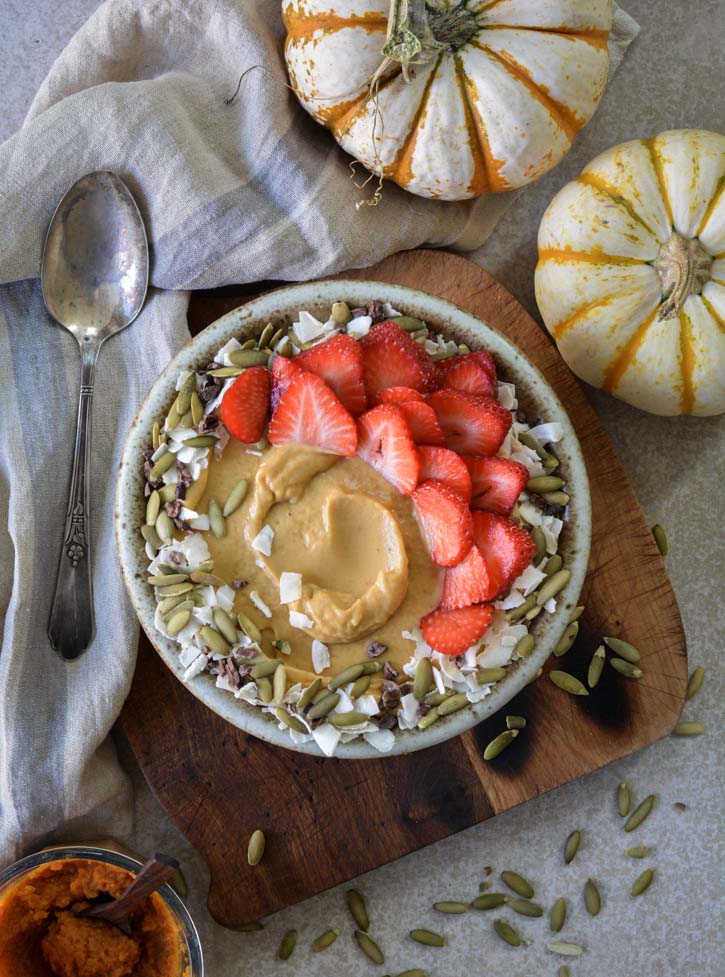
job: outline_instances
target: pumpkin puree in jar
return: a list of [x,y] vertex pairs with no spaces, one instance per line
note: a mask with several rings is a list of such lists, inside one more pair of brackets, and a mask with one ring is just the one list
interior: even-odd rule
[[105,892],[117,899],[128,886],[134,875],[124,869],[91,859],[61,859],[38,867],[19,879],[0,895],[0,977],[187,977],[181,931],[170,910],[158,894],[153,893],[131,917],[132,935],[127,936],[115,926],[100,920],[77,918],[74,913],[87,907],[92,899]]

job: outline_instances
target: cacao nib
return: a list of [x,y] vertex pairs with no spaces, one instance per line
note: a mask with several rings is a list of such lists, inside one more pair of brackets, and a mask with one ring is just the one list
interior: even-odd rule
[[397,717],[391,713],[384,713],[380,718],[376,720],[379,729],[384,730],[393,730],[397,725]]
[[351,310],[351,317],[355,318],[368,315],[368,309],[359,307]]
[[385,320],[386,316],[384,312],[382,303],[379,301],[373,301],[368,308],[367,313],[371,318],[374,325]]
[[367,651],[367,657],[370,659],[374,659],[385,653],[388,649],[388,645],[373,640],[368,646]]
[[383,666],[382,673],[383,678],[388,680],[395,681],[398,677],[399,673],[392,665],[390,662],[386,661]]

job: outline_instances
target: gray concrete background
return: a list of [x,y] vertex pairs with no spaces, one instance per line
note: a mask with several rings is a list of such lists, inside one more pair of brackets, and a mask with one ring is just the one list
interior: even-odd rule
[[[666,526],[672,548],[668,566],[684,619],[692,665],[703,664],[708,672],[704,690],[686,709],[686,717],[706,722],[707,735],[695,740],[668,738],[637,755],[366,876],[356,882],[368,899],[374,934],[387,953],[386,968],[392,975],[411,967],[423,967],[434,977],[553,977],[562,961],[544,949],[549,936],[546,920],[512,919],[535,943],[515,950],[497,940],[490,925],[492,913],[443,918],[429,910],[433,900],[474,896],[485,865],[516,869],[536,882],[537,897],[548,906],[559,894],[570,898],[570,919],[561,936],[586,945],[586,955],[570,962],[573,977],[719,977],[723,974],[722,825],[723,629],[725,434],[724,419],[664,419],[645,415],[593,390],[590,397],[618,452],[649,520]],[[498,277],[535,314],[533,285],[536,228],[552,195],[598,152],[615,143],[672,128],[693,127],[725,131],[725,4],[720,0],[621,0],[642,27],[597,112],[564,162],[521,196],[475,259]],[[125,758],[137,785],[137,831],[126,843],[138,850],[166,849],[181,858],[190,887],[189,904],[202,933],[209,977],[322,977],[379,972],[355,948],[339,888],[268,919],[262,933],[238,934],[221,930],[208,917],[204,905],[208,874],[201,860],[167,820],[130,759]],[[0,0],[0,139],[17,129],[40,82],[68,39],[98,5],[97,0]],[[653,791],[661,797],[655,813],[633,837],[622,834],[613,796],[620,780],[629,780],[638,799]],[[405,937],[413,926],[428,926],[449,935],[449,947],[439,950],[418,946]],[[580,890],[588,875],[598,880],[604,897],[601,915],[591,920],[584,911]],[[279,938],[292,926],[300,931],[300,948],[286,965],[274,960]],[[645,896],[633,902],[627,894],[632,881],[648,863],[657,867],[656,881]],[[319,932],[339,924],[345,935],[327,952],[313,956],[306,947]],[[563,841],[573,828],[583,828],[586,837],[578,858],[565,869],[561,856]],[[623,849],[631,843],[653,845],[653,855],[645,864],[624,858]],[[672,808],[676,800],[689,804],[685,813]]]

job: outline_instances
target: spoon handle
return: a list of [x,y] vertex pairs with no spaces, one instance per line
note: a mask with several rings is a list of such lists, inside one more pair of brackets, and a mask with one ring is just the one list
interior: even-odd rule
[[119,898],[112,902],[100,903],[83,911],[79,916],[100,918],[115,925],[121,924],[148,896],[159,888],[172,877],[179,868],[179,862],[167,854],[156,853],[147,860],[137,874],[132,882]]
[[100,344],[86,340],[81,346],[82,362],[81,380],[73,463],[63,542],[48,630],[50,642],[60,657],[66,660],[76,659],[87,649],[94,637],[95,629],[93,605],[89,521],[89,490],[92,405],[95,365]]

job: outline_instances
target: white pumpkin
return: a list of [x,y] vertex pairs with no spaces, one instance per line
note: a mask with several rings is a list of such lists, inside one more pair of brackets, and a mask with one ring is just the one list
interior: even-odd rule
[[426,197],[456,200],[527,185],[556,165],[569,150],[575,134],[591,117],[607,83],[608,37],[611,27],[611,0],[427,0],[284,0],[283,13],[288,34],[285,51],[291,84],[306,110],[330,129],[340,145],[373,172],[391,179],[410,192]]
[[586,167],[579,178],[565,186],[552,201],[542,219],[538,235],[539,259],[536,271],[536,297],[544,322],[568,365],[580,378],[642,409],[659,415],[716,415],[725,409],[725,136],[700,130],[675,130],[644,140],[624,143],[601,154]]

